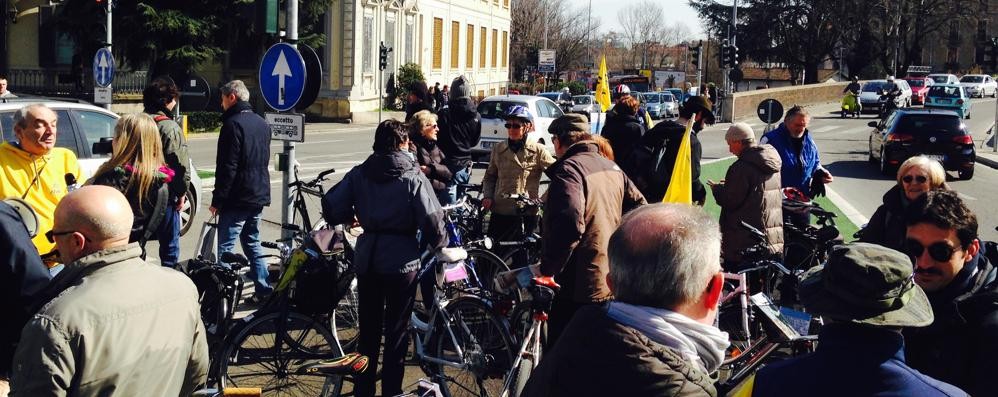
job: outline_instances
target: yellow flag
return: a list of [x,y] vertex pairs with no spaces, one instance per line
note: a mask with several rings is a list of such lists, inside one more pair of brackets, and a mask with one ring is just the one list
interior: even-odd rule
[[692,204],[692,181],[691,148],[690,138],[694,120],[690,120],[684,132],[679,148],[668,187],[666,193],[663,198],[662,202]]
[[603,55],[601,60],[598,77],[598,84],[595,90],[596,91],[595,96],[596,100],[601,106],[601,111],[605,112],[611,107],[611,98],[610,94],[608,73],[606,63],[605,55]]

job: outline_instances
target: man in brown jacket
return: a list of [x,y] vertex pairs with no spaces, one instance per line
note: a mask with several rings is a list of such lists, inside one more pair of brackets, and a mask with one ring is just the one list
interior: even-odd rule
[[557,338],[575,312],[583,306],[603,303],[613,296],[606,282],[608,271],[607,251],[610,235],[620,222],[624,213],[647,202],[641,193],[617,165],[600,154],[597,146],[593,141],[583,140],[584,135],[590,131],[590,126],[584,115],[568,114],[555,119],[549,127],[559,159],[545,172],[551,181],[544,208],[543,242],[540,272],[547,276],[553,276],[562,287],[554,301],[548,324],[548,346],[553,346]]
[[724,180],[718,183],[708,180],[716,201],[721,208],[722,256],[724,260],[724,268],[730,271],[737,271],[742,259],[742,251],[756,244],[756,238],[741,225],[742,220],[765,234],[769,252],[773,257],[782,255],[783,239],[782,194],[780,183],[782,161],[777,151],[770,145],[757,145],[753,131],[750,126],[744,123],[734,123],[727,131],[725,137],[731,153],[739,158],[728,169]]

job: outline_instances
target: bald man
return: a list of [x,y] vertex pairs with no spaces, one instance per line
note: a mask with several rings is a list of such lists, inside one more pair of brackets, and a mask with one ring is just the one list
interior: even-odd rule
[[54,212],[57,204],[67,192],[66,174],[71,174],[78,181],[82,182],[84,176],[73,152],[65,148],[56,147],[59,117],[54,111],[41,104],[32,104],[24,107],[14,112],[12,121],[15,140],[0,144],[0,197],[18,197],[29,203],[37,214],[39,221],[39,231],[32,241],[40,254],[49,253],[55,246],[45,238],[45,233],[52,229]]
[[115,395],[128,396],[188,396],[206,379],[209,360],[196,289],[192,282],[180,272],[150,264],[140,259],[141,249],[137,243],[128,243],[133,216],[126,198],[114,188],[103,186],[85,186],[65,197],[55,210],[55,223],[47,238],[54,242],[65,267],[52,281],[46,292],[51,299],[34,315],[22,331],[22,340],[16,351],[11,378],[11,396]]

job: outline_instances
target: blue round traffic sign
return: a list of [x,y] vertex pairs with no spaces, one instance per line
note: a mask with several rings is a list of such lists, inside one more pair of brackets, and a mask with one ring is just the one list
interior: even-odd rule
[[303,58],[296,48],[286,43],[277,43],[268,49],[261,60],[259,72],[260,87],[265,100],[270,107],[279,111],[285,111],[293,109],[303,94],[306,83],[306,66]]
[[93,70],[94,80],[98,86],[109,87],[113,81],[115,73],[115,62],[111,51],[105,47],[106,48],[101,48],[96,52],[93,63]]

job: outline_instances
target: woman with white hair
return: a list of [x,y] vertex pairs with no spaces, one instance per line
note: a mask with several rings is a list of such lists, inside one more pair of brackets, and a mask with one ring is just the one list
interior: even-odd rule
[[877,244],[890,248],[903,251],[906,238],[906,225],[904,213],[909,204],[927,191],[939,189],[950,190],[945,180],[946,176],[944,168],[940,163],[925,156],[920,155],[909,158],[899,167],[896,178],[898,183],[883,195],[883,204],[877,209],[861,232],[860,241]]

